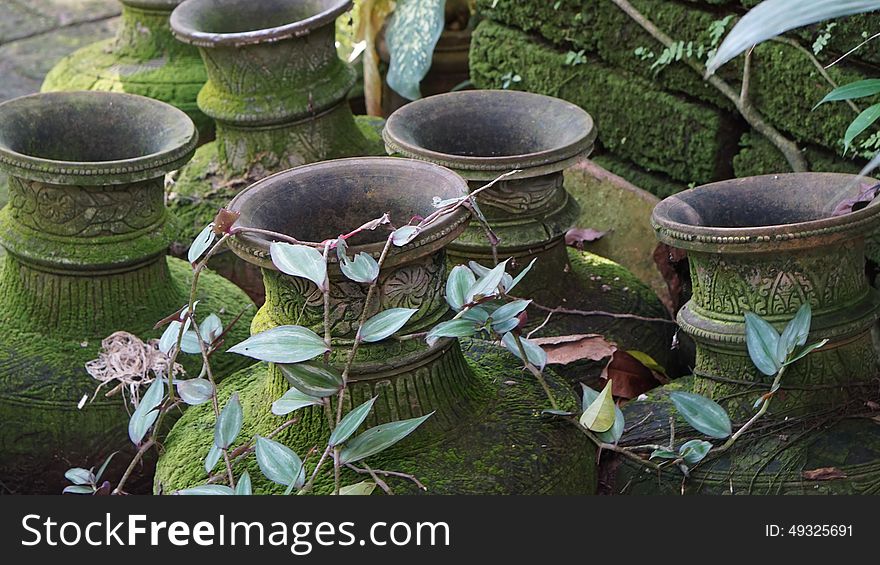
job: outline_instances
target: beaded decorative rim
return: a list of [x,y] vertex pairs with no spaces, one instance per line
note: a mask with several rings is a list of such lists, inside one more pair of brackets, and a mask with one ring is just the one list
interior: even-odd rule
[[211,13],[213,17],[221,18],[225,15],[233,18],[236,10],[263,10],[272,7],[266,6],[255,7],[253,0],[184,0],[172,13],[170,20],[172,31],[179,41],[201,47],[240,46],[272,42],[305,35],[318,28],[333,24],[337,17],[351,8],[353,0],[324,0],[324,10],[299,20],[287,22],[280,25],[248,31],[232,32],[212,32],[200,29],[198,25],[199,16],[206,13]]
[[[179,168],[189,160],[195,150],[198,139],[197,131],[191,119],[182,111],[166,103],[137,95],[109,92],[80,91],[42,93],[25,96],[0,103],[0,168],[17,177],[57,184],[75,183],[85,185],[120,184],[160,177]],[[41,120],[52,120],[52,115],[41,115],[48,108],[62,109],[66,121],[72,127],[83,128],[87,133],[90,124],[99,119],[110,120],[110,126],[118,126],[121,120],[129,120],[131,125],[141,120],[162,126],[163,144],[159,150],[125,159],[93,161],[73,161],[45,158],[24,153],[14,138],[29,128],[36,129]],[[115,105],[123,107],[117,113],[108,111]]]

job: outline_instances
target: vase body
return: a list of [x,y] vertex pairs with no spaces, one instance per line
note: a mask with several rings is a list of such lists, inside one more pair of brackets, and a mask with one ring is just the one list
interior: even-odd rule
[[[725,407],[737,427],[753,416],[755,399],[768,392],[772,380],[758,371],[750,360],[745,337],[744,312],[755,312],[781,331],[803,304],[810,304],[813,314],[808,344],[827,339],[829,343],[786,369],[779,389],[762,421],[765,430],[744,434],[729,452],[692,470],[689,492],[836,492],[880,492],[880,429],[868,418],[861,418],[867,401],[877,396],[878,359],[870,333],[878,313],[878,292],[869,286],[865,271],[865,238],[880,222],[880,202],[841,217],[831,215],[839,203],[860,191],[858,177],[836,174],[806,173],[736,179],[685,191],[662,202],[654,211],[653,222],[661,242],[688,251],[693,287],[692,299],[678,313],[680,327],[697,342],[695,377],[679,385],[716,400]],[[632,403],[625,412],[630,419],[653,410],[655,414],[638,437],[623,440],[641,443],[668,434],[668,390],[658,390],[650,401]],[[653,480],[637,482],[634,492],[664,488],[669,491],[681,488],[681,474],[667,473],[659,483],[652,471]],[[808,471],[828,467],[838,468],[844,476],[825,482],[808,480]],[[626,462],[623,474],[636,474],[634,465]],[[682,423],[682,433],[694,432]]]
[[266,175],[303,164],[335,158],[382,153],[381,143],[374,120],[356,120],[345,100],[356,79],[353,69],[340,60],[335,49],[335,18],[351,6],[350,0],[323,0],[307,3],[273,0],[256,5],[242,0],[187,0],[172,13],[171,26],[178,40],[199,48],[209,78],[197,98],[200,109],[217,123],[216,140],[198,149],[191,163],[181,171],[168,202],[184,223],[179,247],[184,252],[194,237],[237,192]]
[[[596,134],[591,116],[576,106],[562,100],[524,92],[502,91],[464,91],[428,97],[403,106],[389,118],[383,134],[388,152],[445,165],[465,177],[473,191],[503,174],[517,171],[476,196],[479,207],[499,241],[494,251],[499,260],[510,259],[516,271],[536,260],[534,267],[515,292],[546,307],[634,314],[662,319],[668,317],[663,306],[651,290],[623,268],[607,260],[565,246],[565,232],[573,227],[580,213],[579,206],[563,187],[563,170],[590,154]],[[674,326],[668,322],[634,321],[611,317],[570,315],[557,313],[543,331],[548,335],[600,333],[627,348],[645,352],[663,366],[671,369],[676,365],[670,348]],[[494,255],[483,225],[475,219],[464,233],[447,248],[454,264],[475,261],[490,266]],[[601,365],[565,367],[565,372],[586,379],[599,376]],[[530,320],[537,325],[547,316],[546,310],[529,309]]]
[[[85,363],[98,357],[102,339],[121,329],[146,340],[162,333],[152,326],[188,301],[191,266],[164,255],[174,232],[173,221],[163,205],[163,175],[190,159],[197,139],[194,126],[184,113],[165,104],[142,97],[118,93],[78,92],[42,94],[15,99],[0,106],[0,166],[9,176],[10,203],[0,212],[0,242],[6,251],[0,275],[0,408],[4,424],[0,430],[0,482],[13,493],[59,492],[65,483],[64,473],[69,467],[100,465],[112,451],[129,449],[127,402],[119,396],[105,397],[100,393],[80,410],[76,406],[84,395],[91,399],[99,383],[85,372]],[[203,307],[219,313],[226,324],[250,302],[238,289],[221,278],[209,273],[201,295]],[[219,376],[247,365],[236,356],[221,354],[216,358]],[[242,337],[245,328],[233,328],[229,340]],[[199,362],[185,361],[187,372],[198,371]],[[119,472],[123,455],[107,473]]]
[[[434,413],[425,424],[400,444],[367,460],[372,467],[415,474],[431,493],[504,494],[552,493],[587,494],[595,490],[595,449],[571,426],[541,417],[538,408],[548,402],[537,381],[519,373],[514,357],[487,343],[469,340],[462,349],[456,340],[442,340],[430,347],[421,339],[388,340],[359,347],[351,372],[344,407],[349,410],[372,397],[379,396],[364,427]],[[301,240],[321,241],[331,233],[342,233],[388,210],[393,219],[430,214],[433,194],[444,199],[464,194],[465,181],[442,167],[405,159],[365,158],[330,161],[284,172],[251,186],[232,201],[231,208],[241,213],[240,224],[287,233]],[[463,210],[426,230],[407,246],[392,249],[379,276],[377,298],[369,307],[369,314],[399,306],[418,310],[401,331],[402,335],[426,331],[449,314],[444,296],[446,265],[444,247],[466,227],[467,215]],[[310,282],[276,272],[268,258],[268,240],[236,238],[231,245],[237,255],[263,268],[267,297],[252,326],[254,334],[279,325],[301,324],[323,332],[323,294]],[[206,409],[187,413],[171,431],[158,469],[156,489],[166,493],[206,481],[202,462],[213,440],[205,431],[214,415]],[[244,408],[245,422],[242,441],[256,434],[266,435],[287,419],[270,414],[270,406],[290,387],[274,364],[259,364],[232,377],[219,388],[223,399],[238,391]],[[347,357],[366,298],[367,286],[344,279],[331,253],[330,277],[330,324],[334,345],[331,362],[340,366]],[[322,408],[312,407],[300,410],[298,421],[275,437],[299,454],[326,443],[329,431]],[[351,239],[349,254],[363,251],[379,257],[386,234],[369,232],[365,240]],[[283,492],[263,478],[252,457],[235,472],[248,468],[258,492]],[[564,405],[574,406],[577,399],[551,374],[552,386]],[[333,478],[328,474],[317,479],[315,492],[332,492]],[[391,480],[395,492],[417,492],[412,482]],[[360,481],[346,469],[344,483]]]
[[122,14],[120,27],[115,37],[84,47],[61,60],[47,75],[42,86],[42,92],[85,90],[123,92],[147,96],[173,105],[187,113],[196,125],[203,142],[213,137],[214,123],[198,109],[196,102],[197,94],[206,81],[206,73],[196,48],[174,40],[169,24],[170,13],[181,0],[122,0]]

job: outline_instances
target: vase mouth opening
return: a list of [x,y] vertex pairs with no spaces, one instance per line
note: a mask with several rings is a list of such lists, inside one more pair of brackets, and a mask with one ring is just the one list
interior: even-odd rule
[[[426,162],[388,157],[364,157],[325,161],[280,172],[259,181],[238,194],[230,203],[229,209],[241,214],[236,225],[282,233],[303,242],[317,243],[336,238],[388,213],[394,226],[399,227],[406,225],[415,217],[427,217],[436,210],[434,199],[449,200],[468,194],[465,180],[448,169]],[[471,214],[462,207],[428,226],[410,243],[392,248],[391,256],[419,248],[428,253],[443,247],[463,230]],[[244,259],[265,267],[272,267],[267,259],[271,237],[244,233],[231,241],[232,249]],[[347,239],[349,255],[364,251],[378,258],[390,233],[389,226],[384,225],[372,230],[365,230]],[[331,253],[330,260],[335,261],[335,254]]]
[[67,177],[89,177],[97,184],[108,184],[159,177],[182,166],[191,156],[197,141],[197,131],[191,119],[181,110],[159,101],[140,96],[120,93],[81,91],[44,93],[16,98],[0,104],[0,163],[21,177],[50,181]]
[[853,233],[867,232],[880,223],[880,199],[862,203],[853,211],[843,211],[846,204],[851,205],[879,183],[875,179],[848,174],[828,173],[790,173],[749,177],[718,182],[683,191],[664,200],[655,207],[652,218],[653,224],[664,242],[683,249],[698,249],[710,245],[741,245],[745,247],[770,241],[791,241],[826,236],[829,241],[836,241],[831,236],[846,231]]
[[170,23],[175,36],[181,41],[202,47],[237,46],[275,41],[290,37],[304,35],[313,30],[333,23],[337,17],[351,7],[353,0],[261,0],[258,6],[251,0],[185,0],[172,13]]
[[578,106],[557,98],[525,92],[501,90],[478,90],[447,93],[416,100],[400,108],[388,118],[383,134],[388,149],[400,154],[441,164],[459,171],[511,170],[559,164],[558,171],[566,167],[571,158],[581,156],[591,150],[596,136],[596,131],[591,116]]

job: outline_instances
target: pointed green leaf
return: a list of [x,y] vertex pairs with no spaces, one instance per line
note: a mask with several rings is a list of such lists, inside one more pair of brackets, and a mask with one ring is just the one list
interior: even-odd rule
[[294,488],[299,488],[305,483],[305,475],[302,462],[298,455],[287,447],[273,440],[256,435],[255,449],[257,462],[264,476],[275,483]]
[[766,375],[773,376],[782,367],[777,358],[777,352],[780,336],[773,326],[752,312],[745,312],[746,341],[750,357],[757,368]]
[[362,482],[340,488],[339,495],[357,495],[364,496],[372,494],[372,493],[376,487],[376,483],[371,481],[362,481]]
[[607,432],[613,427],[616,417],[614,400],[611,392],[612,388],[612,382],[610,379],[603,389],[583,413],[580,418],[581,425],[590,430],[596,432]]
[[226,449],[230,447],[240,432],[243,424],[243,413],[238,393],[237,392],[232,394],[230,398],[220,414],[215,426],[215,444],[222,449]]
[[789,356],[794,352],[796,348],[805,344],[808,336],[811,324],[811,306],[807,303],[800,307],[793,319],[788,323],[783,332],[778,343],[776,359],[783,364]]
[[416,429],[433,414],[433,412],[424,416],[380,425],[369,429],[358,436],[348,441],[340,453],[339,459],[341,464],[353,463],[371,456],[388,448],[400,441]]
[[656,449],[651,453],[650,459],[660,458],[663,459],[676,459],[680,456],[676,452],[668,450],[660,449]]
[[386,31],[386,41],[391,58],[386,79],[388,86],[408,100],[414,100],[421,97],[419,85],[431,66],[433,52],[445,24],[445,0],[398,0]]
[[176,495],[207,495],[211,496],[218,495],[233,495],[234,491],[229,486],[223,485],[203,485],[176,491]]
[[[547,359],[547,354],[540,346],[528,339],[520,337],[520,341],[524,349],[529,362],[539,370],[543,370],[546,365]],[[506,349],[512,353],[518,358],[523,359],[514,334],[509,332],[502,337],[502,343]]]
[[365,420],[373,406],[377,397],[373,398],[354,409],[343,418],[333,431],[328,441],[329,445],[336,447],[348,440],[351,436]]
[[320,398],[314,397],[306,394],[295,388],[290,388],[283,396],[272,404],[271,411],[274,414],[280,416],[286,415],[301,408],[313,405],[319,405],[322,403]]
[[210,400],[214,393],[214,388],[209,380],[201,378],[194,378],[196,379],[176,380],[175,382],[179,396],[189,405],[200,405]]
[[362,283],[372,283],[378,277],[380,268],[375,259],[367,253],[357,253],[352,260],[347,256],[347,244],[343,238],[339,238],[337,241],[336,251],[342,273],[351,280]]
[[308,363],[285,364],[276,365],[290,384],[302,393],[311,397],[322,398],[336,394],[341,388],[343,383],[341,375],[335,368],[322,362],[306,362]]
[[234,495],[247,496],[252,495],[252,483],[251,478],[247,470],[245,470],[240,477],[235,487]]
[[297,363],[312,359],[329,350],[323,339],[312,331],[300,326],[286,325],[288,326],[279,326],[257,334],[232,347],[228,351],[264,361],[278,363]]
[[828,102],[850,100],[876,95],[880,92],[880,79],[867,79],[850,83],[839,87],[833,90],[818,103],[816,107]]
[[98,471],[95,478],[95,483],[101,482],[100,481],[109,464],[113,458],[118,452],[118,451],[112,453],[107,457]]
[[876,104],[869,107],[860,113],[849,126],[844,135],[844,144],[846,149],[848,149],[856,137],[857,137],[876,122],[880,117],[880,104]]
[[426,342],[432,347],[441,337],[449,337],[456,338],[473,336],[477,331],[477,327],[473,321],[460,319],[442,322],[429,331],[426,337]]
[[222,450],[214,443],[211,447],[205,459],[205,470],[209,475],[216,466],[222,454]]
[[456,311],[460,311],[466,303],[467,291],[475,282],[475,275],[468,267],[461,265],[457,265],[451,270],[446,283],[446,299],[451,308]]
[[271,242],[270,251],[272,262],[282,273],[307,279],[316,285],[320,290],[325,291],[328,287],[326,263],[322,254],[315,248],[303,245],[297,245],[280,242]]
[[497,309],[492,315],[493,323],[497,323],[512,319],[519,315],[522,312],[531,304],[532,300],[515,300],[504,305]]
[[94,493],[95,489],[91,486],[76,485],[65,487],[62,492],[64,494],[86,494],[90,495]]
[[[201,354],[201,349],[198,337],[195,331],[190,330],[185,332],[181,338],[180,347],[181,351],[188,354]],[[175,324],[180,322],[171,322]]]
[[514,278],[512,280],[505,288],[505,292],[508,293],[516,286],[522,281],[532,268],[538,258],[535,258]]
[[137,408],[130,418],[128,428],[129,437],[135,445],[139,445],[159,415],[157,408],[164,398],[165,392],[164,382],[160,378],[156,378],[152,383],[140,401]]
[[500,335],[503,335],[510,332],[516,328],[520,325],[520,321],[516,318],[512,318],[501,322],[494,322],[491,327],[493,331]]
[[466,303],[470,303],[477,299],[488,296],[496,296],[499,292],[499,285],[503,278],[508,260],[505,260],[482,276],[468,289],[465,299]]
[[90,470],[82,468],[70,468],[65,473],[65,478],[75,485],[90,485],[96,483],[96,478]]
[[467,309],[460,319],[472,321],[480,325],[486,324],[490,316],[490,313],[484,304],[481,306],[475,306]]
[[402,328],[417,311],[417,309],[405,308],[391,308],[377,314],[366,321],[360,329],[360,341],[369,343],[381,341],[389,337]]
[[726,411],[719,405],[710,399],[698,394],[688,392],[677,391],[670,393],[670,399],[679,413],[694,429],[711,437],[721,439],[730,436],[732,431],[730,419]]
[[695,465],[705,458],[713,446],[710,442],[697,439],[693,439],[683,444],[679,449],[679,456],[685,460],[689,465]]
[[[169,323],[159,340],[158,347],[161,352],[167,355],[170,355],[172,350],[177,344],[180,329],[183,324],[181,321],[175,320]],[[186,328],[188,328],[191,320],[187,319],[186,324]],[[186,333],[187,329],[184,329],[184,334]]]
[[790,359],[784,365],[790,365],[803,358],[811,353],[815,350],[820,348],[827,344],[829,340],[827,339],[822,340],[822,341],[808,345],[799,351]]
[[203,320],[199,327],[199,332],[206,343],[211,344],[223,333],[223,327],[221,319],[217,315],[212,313]]
[[409,243],[418,236],[421,230],[418,226],[407,225],[395,230],[392,234],[392,243],[396,246],[401,247]]
[[213,231],[213,224],[209,224],[198,234],[188,250],[187,260],[192,264],[196,263],[199,259],[209,248],[214,241],[216,236]]

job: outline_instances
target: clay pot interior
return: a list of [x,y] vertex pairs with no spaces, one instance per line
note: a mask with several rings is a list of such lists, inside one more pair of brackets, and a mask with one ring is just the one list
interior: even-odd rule
[[261,0],[258,10],[251,0],[189,0],[177,8],[172,15],[173,26],[177,33],[195,40],[200,35],[231,35],[280,28],[304,28],[313,27],[316,22],[330,21],[349,7],[350,0],[310,0],[294,2],[287,0]]
[[0,152],[32,160],[72,163],[96,163],[154,158],[181,148],[196,136],[193,124],[179,110],[151,99],[125,94],[86,92],[72,93],[47,93],[19,98],[5,103],[4,118],[0,125]]

